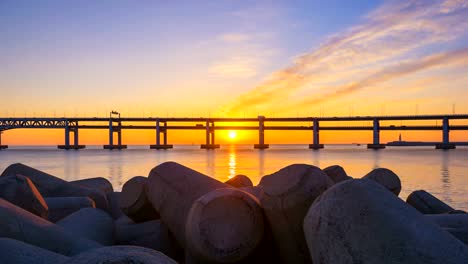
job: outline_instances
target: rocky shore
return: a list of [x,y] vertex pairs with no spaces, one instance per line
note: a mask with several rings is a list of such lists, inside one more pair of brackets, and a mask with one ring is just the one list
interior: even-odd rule
[[135,176],[124,184],[121,192],[114,191],[112,184],[105,178],[94,178],[68,182],[57,177],[19,163],[8,166],[0,176],[0,263],[196,263],[426,263],[468,263],[468,214],[448,205],[424,190],[415,190],[405,201],[399,198],[401,183],[399,177],[389,169],[378,168],[359,178],[349,176],[341,166],[335,165],[323,169],[307,164],[293,164],[263,178],[255,187],[247,176],[239,175],[224,183],[175,162],[165,162],[154,167],[147,176]]

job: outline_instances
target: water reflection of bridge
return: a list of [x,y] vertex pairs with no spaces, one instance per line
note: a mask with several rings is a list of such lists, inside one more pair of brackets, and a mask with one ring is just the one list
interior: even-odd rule
[[[436,115],[394,116],[366,116],[344,117],[323,117],[269,118],[261,115],[255,118],[190,118],[128,117],[111,117],[100,118],[0,118],[0,149],[7,148],[6,144],[1,146],[1,132],[13,129],[25,128],[44,129],[64,129],[65,135],[64,145],[58,145],[62,149],[80,149],[86,147],[79,144],[79,131],[83,129],[104,129],[109,131],[109,144],[103,147],[107,149],[122,149],[127,147],[121,142],[122,130],[156,130],[156,144],[149,146],[153,149],[168,149],[174,147],[168,143],[168,131],[173,130],[204,130],[206,134],[206,144],[202,144],[200,148],[211,149],[219,148],[219,144],[215,144],[215,130],[258,130],[259,142],[253,146],[258,149],[266,149],[270,145],[265,143],[264,136],[266,130],[287,131],[291,130],[312,132],[312,143],[308,148],[315,149],[323,148],[319,138],[319,131],[373,131],[372,143],[368,144],[368,148],[376,149],[385,148],[385,144],[380,142],[380,130],[400,130],[408,131],[437,130],[442,132],[442,141],[429,143],[439,149],[452,149],[458,144],[468,144],[464,142],[449,142],[449,132],[453,130],[468,130],[468,124],[462,125],[450,125],[450,120],[468,120],[468,115]],[[441,125],[402,125],[401,121],[422,121],[429,120],[441,121]],[[349,125],[358,121],[365,121],[372,122],[372,125]],[[73,144],[71,144],[70,133],[73,133]],[[117,133],[117,142],[114,142],[114,133]],[[310,125],[299,125],[307,121]],[[389,124],[380,125],[384,121]],[[235,125],[239,123],[244,125]]]

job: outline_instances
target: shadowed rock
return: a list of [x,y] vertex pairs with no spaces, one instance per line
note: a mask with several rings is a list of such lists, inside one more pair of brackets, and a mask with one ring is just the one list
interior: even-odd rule
[[324,169],[323,170],[334,183],[338,183],[345,180],[352,179],[352,177],[348,176],[344,168],[338,165],[334,165],[327,167]]
[[468,214],[432,214],[430,215],[425,215],[425,218],[435,223],[451,234],[458,239],[467,245],[468,245]]
[[264,233],[263,215],[259,205],[257,199],[249,194],[233,188],[217,189],[202,196],[194,202],[189,212],[186,223],[186,238],[187,248],[196,258],[200,259],[211,260],[218,262],[235,262],[250,255],[259,245],[263,237]]
[[49,210],[48,220],[54,223],[67,216],[83,208],[89,207],[94,208],[96,207],[94,202],[91,198],[87,197],[46,197],[44,199],[48,206]]
[[225,182],[225,184],[227,184],[231,186],[236,188],[247,187],[253,187],[253,184],[251,180],[245,175],[237,175]]
[[121,192],[111,192],[106,195],[107,196],[108,204],[108,210],[107,210],[113,218],[114,219],[118,219],[121,215],[122,217],[123,213],[120,207]]
[[310,263],[310,259],[302,227],[304,217],[313,201],[328,188],[334,184],[323,171],[314,166],[302,164],[295,164],[286,167],[270,175],[264,176],[258,185],[263,187],[264,194],[261,197],[260,201],[272,230],[274,237],[282,259],[286,263]]
[[48,215],[48,207],[42,196],[34,185],[31,180],[24,176],[19,174],[13,175],[4,177],[0,177],[0,198],[2,198],[17,206],[22,208],[42,218],[47,219]]
[[373,170],[363,177],[363,179],[369,179],[373,180],[382,185],[389,190],[398,196],[401,190],[401,182],[398,176],[392,171],[388,169],[384,168],[378,168]]
[[109,180],[106,179],[102,177],[94,177],[96,178],[91,178],[73,181],[70,182],[70,183],[83,187],[91,189],[99,190],[106,194],[113,192],[113,187]]
[[251,187],[243,187],[239,188],[239,189],[248,193],[252,195],[258,199],[259,201],[264,193],[263,188],[262,186],[253,186]]
[[468,248],[458,240],[427,219],[413,208],[409,206],[400,199],[386,190],[383,186],[373,181],[365,179],[356,179],[342,182],[333,186],[315,201],[310,208],[304,221],[304,230],[313,263],[413,263],[465,263],[468,258]]
[[159,215],[150,202],[147,197],[147,184],[148,178],[141,176],[136,176],[127,181],[123,186],[121,195],[120,196],[120,205],[123,212],[129,217],[136,222],[143,222],[151,220],[158,219]]
[[112,264],[110,263],[121,264],[176,264],[176,262],[160,252],[147,248],[131,246],[113,246],[111,247],[104,247],[87,251],[81,254],[75,256],[66,261],[67,264]]
[[6,238],[2,237],[0,240],[0,256],[2,256],[0,262],[3,263],[28,264],[34,263],[35,264],[63,263],[65,263],[68,259],[68,257],[64,256],[48,250],[25,243],[14,239]]
[[113,222],[115,223],[113,224],[120,224],[124,225],[135,224],[135,222],[127,216],[124,214],[123,214]]
[[168,227],[159,220],[154,220],[141,223],[135,224],[116,222],[115,221],[114,230],[116,244],[123,245],[141,246],[157,250],[173,258],[176,258],[182,254],[182,250],[169,230]]
[[71,197],[75,196],[84,197],[89,197],[95,201],[97,207],[104,210],[107,210],[107,200],[105,194],[101,191],[83,187],[73,184],[51,175],[20,163],[15,163],[6,168],[1,175],[2,176],[21,174],[29,178],[38,189],[42,196],[47,197]]
[[88,239],[93,240],[105,246],[113,245],[114,241],[113,236],[113,226],[114,222],[112,218],[108,213],[96,208],[83,208],[71,214],[57,222],[57,225],[61,226],[69,232]]
[[454,210],[454,209],[431,194],[423,190],[419,190],[411,193],[407,198],[406,202],[410,205],[415,208],[420,212],[424,214],[438,214],[447,213]]
[[0,199],[0,237],[6,237],[14,239],[52,251],[64,255],[73,255],[93,248],[102,247],[99,243],[79,237],[67,231],[61,227],[39,217],[11,204],[3,199]]
[[166,223],[178,242],[196,258],[202,261],[224,263],[242,260],[252,253],[260,242],[263,235],[263,217],[260,207],[256,198],[245,192],[236,189],[191,169],[173,162],[166,162],[152,169],[149,175],[148,186],[148,197],[155,208],[161,214],[161,220]]

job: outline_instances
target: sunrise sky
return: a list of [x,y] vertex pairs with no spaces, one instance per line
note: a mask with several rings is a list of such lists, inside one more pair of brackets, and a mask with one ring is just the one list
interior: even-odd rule
[[[107,116],[111,109],[119,111],[125,116],[226,116],[328,116],[468,113],[468,0],[373,1],[236,1],[41,1],[4,0],[0,2],[0,88],[1,94],[0,117],[40,116]],[[36,133],[30,130],[14,130],[3,133],[3,144],[63,144],[63,130],[43,130]],[[370,142],[372,132],[322,132],[323,143]],[[266,135],[267,143],[310,143],[311,132],[271,132]],[[154,131],[124,131],[124,142],[128,144],[154,144]],[[249,143],[257,140],[256,132],[239,132],[235,139],[230,138],[226,130],[216,136],[219,143]],[[169,143],[204,142],[204,133],[170,132]],[[107,131],[82,131],[80,144],[104,144],[107,140]],[[403,132],[406,139],[440,140],[441,133]],[[384,132],[382,141],[396,140],[399,132]],[[452,132],[451,139],[467,141],[466,133]]]

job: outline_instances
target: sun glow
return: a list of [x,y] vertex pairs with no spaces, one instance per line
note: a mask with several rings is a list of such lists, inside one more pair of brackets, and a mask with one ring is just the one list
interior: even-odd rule
[[229,131],[228,136],[230,139],[234,139],[238,136],[237,135],[236,131]]

